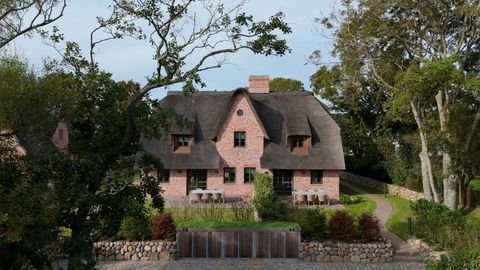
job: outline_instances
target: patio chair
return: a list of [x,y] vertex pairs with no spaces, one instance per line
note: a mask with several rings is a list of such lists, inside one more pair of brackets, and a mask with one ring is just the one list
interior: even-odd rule
[[299,194],[298,196],[297,194],[297,199],[299,203],[299,204],[306,203],[307,198],[305,197],[308,197],[304,194]]
[[310,193],[308,194],[307,195],[307,202],[309,206],[311,202],[313,205],[315,202],[315,195]]
[[323,204],[322,203],[326,205],[327,201],[327,195],[323,194],[322,194],[318,195],[318,197],[319,205]]
[[213,193],[212,196],[212,200],[213,202],[218,201],[219,203],[223,200],[222,199],[221,193],[215,192],[217,193]]
[[197,203],[201,201],[201,194],[197,193],[190,193],[189,197],[190,203],[194,202],[198,202]]
[[203,193],[202,196],[202,200],[205,202],[209,202],[212,196],[212,193]]

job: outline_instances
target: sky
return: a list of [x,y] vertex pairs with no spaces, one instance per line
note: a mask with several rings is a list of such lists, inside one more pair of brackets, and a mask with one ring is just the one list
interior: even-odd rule
[[[228,64],[219,69],[210,70],[201,74],[202,80],[206,83],[206,87],[200,90],[231,90],[248,85],[248,75],[269,75],[271,79],[277,77],[291,78],[302,81],[306,89],[310,88],[309,77],[318,69],[315,65],[306,63],[307,58],[314,51],[319,49],[322,53],[322,62],[328,62],[333,61],[329,54],[332,48],[332,40],[319,33],[315,28],[314,18],[327,16],[339,5],[338,0],[250,0],[243,8],[244,13],[251,14],[258,20],[264,20],[281,10],[286,14],[285,20],[292,29],[292,33],[284,37],[292,52],[282,57],[255,55],[251,52],[243,51],[228,57]],[[102,44],[97,50],[96,58],[101,68],[112,73],[115,80],[133,80],[142,84],[146,82],[145,77],[153,73],[154,66],[152,61],[153,49],[143,42],[126,39]],[[54,23],[64,35],[66,40],[77,41],[86,54],[91,30],[96,27],[96,16],[107,16],[110,11],[108,7],[110,1],[102,0],[71,0],[62,19]],[[17,54],[28,59],[29,63],[39,69],[42,65],[42,60],[46,57],[59,58],[54,49],[44,44],[39,37],[19,38],[13,43],[13,48]],[[152,97],[162,98],[168,90],[181,90],[181,85],[175,85],[165,89],[160,89],[152,91]],[[226,0],[227,5],[233,1]]]

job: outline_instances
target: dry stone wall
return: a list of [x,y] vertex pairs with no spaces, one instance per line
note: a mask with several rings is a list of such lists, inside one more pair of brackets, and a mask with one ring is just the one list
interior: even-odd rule
[[420,255],[423,257],[424,261],[435,261],[439,260],[442,255],[447,253],[444,251],[435,251],[425,242],[421,239],[408,239],[407,242],[410,245],[416,248]]
[[147,261],[168,261],[176,258],[176,242],[159,240],[157,241],[117,241],[113,242],[107,241],[98,242],[94,244],[95,252],[98,261],[111,260],[115,260],[119,261],[124,260],[131,260],[136,261],[140,260]]
[[347,181],[355,182],[381,190],[383,190],[385,185],[386,185],[388,194],[393,194],[408,200],[415,201],[425,198],[423,193],[414,191],[397,185],[391,184],[384,184],[386,183],[370,178],[361,176],[347,172],[341,172],[340,177],[342,179],[349,180]]
[[390,262],[393,260],[394,250],[390,242],[360,243],[348,243],[329,241],[322,242],[314,241],[309,242],[301,242],[301,249],[300,258],[305,261],[318,262]]

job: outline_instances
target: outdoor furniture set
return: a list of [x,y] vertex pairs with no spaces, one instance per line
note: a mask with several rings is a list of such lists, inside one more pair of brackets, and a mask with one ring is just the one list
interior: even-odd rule
[[309,205],[311,204],[315,205],[316,204],[320,205],[322,204],[326,205],[330,205],[330,202],[328,194],[325,191],[321,190],[309,190],[305,191],[299,190],[301,191],[293,191],[292,193],[293,201],[294,205],[299,204],[305,204]]
[[204,189],[206,190],[200,189],[190,190],[189,199],[190,203],[195,202],[223,202],[224,204],[225,200],[224,191],[219,189]]

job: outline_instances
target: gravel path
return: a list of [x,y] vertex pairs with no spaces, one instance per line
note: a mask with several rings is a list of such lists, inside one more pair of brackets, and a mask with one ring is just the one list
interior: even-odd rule
[[414,255],[418,254],[417,250],[402,239],[393,233],[389,231],[386,227],[386,223],[392,211],[392,207],[390,202],[375,194],[370,194],[369,192],[362,189],[352,184],[342,180],[341,184],[352,190],[369,199],[375,201],[377,206],[374,213],[379,219],[383,236],[390,240],[395,250],[396,254]]
[[389,263],[326,263],[304,262],[294,259],[181,259],[181,260],[165,262],[153,261],[123,261],[101,262],[96,268],[100,270],[156,270],[160,269],[165,270],[205,270],[209,269],[222,270],[231,270],[235,269],[250,270],[252,269],[265,270],[295,269],[302,270],[324,269],[333,270],[421,270],[425,269],[424,264],[420,263],[395,262]]

